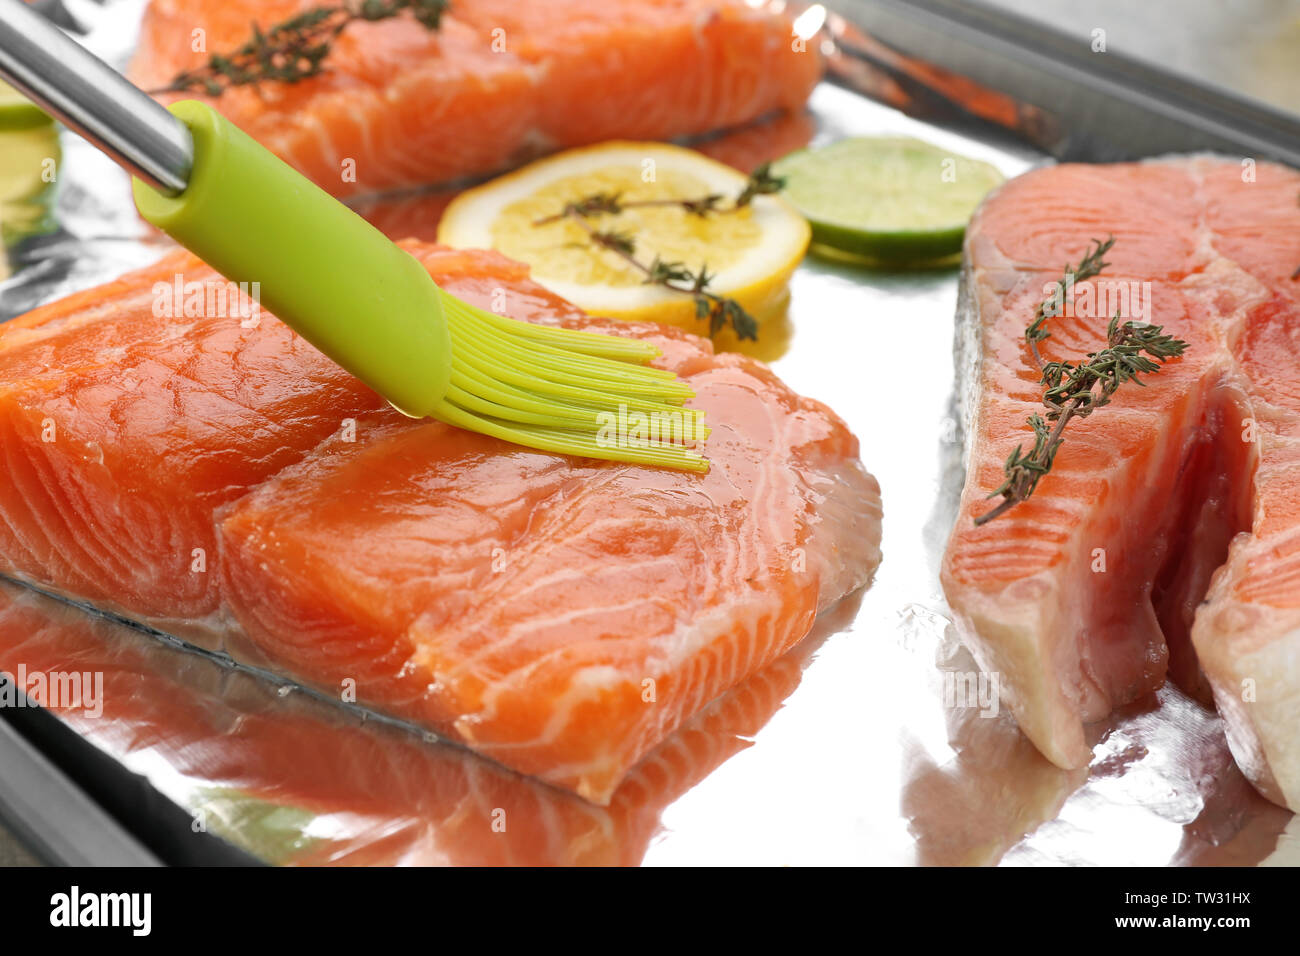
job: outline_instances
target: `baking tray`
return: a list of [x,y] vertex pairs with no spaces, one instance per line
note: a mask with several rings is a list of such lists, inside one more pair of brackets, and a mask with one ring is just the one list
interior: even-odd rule
[[[259,859],[195,825],[194,817],[155,788],[146,776],[132,771],[54,714],[29,699],[10,674],[0,675],[0,693],[23,703],[4,707],[0,715],[0,820],[41,863],[62,866],[117,866],[150,867],[166,864],[257,865]],[[67,610],[52,606],[41,610],[42,619],[55,620]],[[33,600],[25,595],[0,595],[0,600]]]
[[[0,820],[44,863],[64,865],[156,865],[159,861],[125,827],[106,813],[102,806],[75,784],[54,762],[11,723],[12,709],[7,707],[0,722],[0,765],[5,769],[0,778]],[[34,720],[48,722],[35,736],[39,740],[51,733],[72,733],[50,714],[37,710],[31,712]],[[0,676],[0,694],[22,694],[11,679]],[[100,760],[111,760],[104,753],[94,750]],[[76,741],[86,748],[92,746],[74,735]]]
[[[1294,817],[1258,796],[1235,768],[1217,717],[1169,686],[1094,728],[1093,765],[1065,772],[1043,760],[1005,712],[954,705],[953,687],[978,670],[952,628],[936,575],[963,478],[950,363],[958,278],[955,268],[884,273],[812,257],[795,274],[789,320],[765,330],[760,352],[793,388],[835,407],[861,439],[863,461],[880,481],[884,505],[883,562],[872,585],[822,616],[809,640],[698,715],[635,770],[606,809],[592,806],[448,745],[429,740],[150,633],[0,584],[0,670],[26,665],[104,674],[105,714],[93,719],[73,708],[51,708],[55,720],[108,758],[100,779],[137,775],[200,828],[266,863],[1023,864],[1198,864],[1296,861]],[[125,176],[85,144],[66,136],[52,231],[10,246],[17,273],[0,288],[0,315],[11,315],[152,260],[163,251],[132,213]],[[1053,158],[984,123],[922,121],[828,82],[812,96],[810,136],[816,144],[855,134],[908,134],[991,163],[1010,177]],[[103,5],[68,2],[93,47],[120,65],[130,51],[141,2],[121,0]],[[428,233],[439,202],[409,199],[403,230]]]
[[[1085,33],[1063,31],[1041,16],[1034,19],[993,5],[965,0],[839,0],[828,5],[843,15],[843,23],[831,22],[840,53],[833,60],[832,73],[847,83],[885,96],[910,113],[953,124],[979,124],[1010,130],[1058,160],[1108,162],[1131,160],[1171,152],[1219,152],[1300,166],[1300,122],[1293,99],[1289,111],[1241,95],[1223,85],[1174,71],[1135,55],[1131,20],[1111,4],[1093,4],[1092,28]],[[1284,4],[1240,3],[1241,15],[1258,27],[1273,20],[1284,37],[1290,28],[1300,46],[1300,7]],[[1177,13],[1194,20],[1199,5],[1185,2]],[[1147,7],[1155,15],[1160,4]]]

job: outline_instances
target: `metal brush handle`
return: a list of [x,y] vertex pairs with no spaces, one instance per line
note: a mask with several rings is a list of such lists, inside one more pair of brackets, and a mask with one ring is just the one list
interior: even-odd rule
[[0,76],[53,116],[94,144],[135,176],[166,195],[175,196],[185,191],[193,164],[193,144],[188,129],[158,103],[93,54],[18,0],[0,0]]

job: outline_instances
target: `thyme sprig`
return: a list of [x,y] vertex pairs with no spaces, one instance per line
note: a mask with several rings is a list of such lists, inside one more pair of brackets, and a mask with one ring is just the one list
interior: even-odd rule
[[1064,268],[1062,278],[1056,283],[1055,291],[1042,301],[1036,310],[1033,320],[1026,330],[1025,337],[1036,365],[1042,370],[1044,364],[1038,349],[1040,343],[1051,336],[1045,327],[1046,319],[1056,316],[1052,305],[1059,303],[1063,306],[1074,284],[1100,274],[1110,264],[1104,261],[1104,256],[1116,241],[1111,235],[1106,241],[1092,240],[1094,246],[1073,270],[1068,264]]
[[251,39],[230,54],[211,54],[203,66],[179,73],[169,84],[153,93],[190,92],[216,96],[232,86],[256,85],[266,81],[293,83],[322,73],[335,39],[352,23],[358,21],[378,21],[393,18],[409,10],[416,21],[429,30],[437,30],[450,0],[346,0],[338,5],[314,7],[263,30],[256,22],[252,24]]
[[1021,444],[1004,461],[1004,482],[987,496],[1004,498],[996,507],[973,520],[980,526],[1000,516],[1032,495],[1042,477],[1050,471],[1063,440],[1064,429],[1073,418],[1084,418],[1108,404],[1119,387],[1126,382],[1145,385],[1139,376],[1159,371],[1165,361],[1183,355],[1188,343],[1163,333],[1162,327],[1134,321],[1120,322],[1118,314],[1108,323],[1106,348],[1088,354],[1084,363],[1043,362],[1036,346],[1050,336],[1044,325],[1053,305],[1074,281],[1099,274],[1108,264],[1101,258],[1114,242],[1113,237],[1104,243],[1094,241],[1096,247],[1072,273],[1068,266],[1056,292],[1040,305],[1025,335],[1041,374],[1039,383],[1045,386],[1043,402],[1047,413],[1031,415],[1027,421],[1035,440],[1027,454]]
[[716,193],[681,199],[625,200],[620,193],[595,193],[565,204],[560,212],[534,220],[532,225],[540,226],[568,219],[578,223],[587,233],[593,245],[613,252],[646,276],[645,282],[693,296],[697,319],[708,319],[711,336],[730,324],[739,339],[757,340],[758,323],[737,301],[711,292],[708,287],[716,276],[709,273],[705,263],[696,272],[680,262],[663,261],[657,254],[648,264],[638,257],[636,237],[629,232],[615,229],[599,230],[589,220],[606,215],[617,215],[629,209],[652,207],[679,207],[689,215],[704,217],[714,214],[734,213],[751,205],[757,196],[777,193],[785,186],[785,179],[772,174],[769,163],[764,163],[749,176],[744,187],[729,204],[724,204],[725,195]]
[[638,258],[635,237],[628,232],[613,230],[604,231],[598,230],[583,218],[576,218],[577,222],[588,234],[593,245],[615,253],[645,276],[644,284],[652,284],[690,295],[694,298],[697,319],[708,319],[710,335],[714,335],[724,327],[730,325],[739,339],[757,340],[758,323],[736,300],[713,293],[707,288],[715,277],[708,272],[707,266],[702,266],[697,272],[688,268],[682,263],[665,261],[656,255],[649,264]]
[[771,163],[765,163],[750,175],[744,187],[729,205],[722,205],[726,197],[718,192],[697,197],[681,199],[671,198],[643,200],[624,200],[621,193],[596,193],[565,204],[560,212],[533,221],[534,226],[546,225],[570,217],[592,218],[601,215],[617,215],[628,209],[655,207],[680,207],[689,214],[704,218],[715,213],[732,213],[750,206],[757,196],[777,193],[784,187],[786,180],[771,173]]

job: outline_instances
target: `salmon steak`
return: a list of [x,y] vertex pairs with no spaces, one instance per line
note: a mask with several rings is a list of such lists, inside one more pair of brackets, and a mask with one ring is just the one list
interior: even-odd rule
[[[1063,165],[1037,170],[1009,182],[985,200],[967,232],[958,337],[959,374],[965,400],[966,476],[960,511],[943,560],[942,583],[960,630],[982,668],[995,676],[1023,731],[1055,765],[1075,769],[1092,760],[1087,727],[1171,679],[1190,695],[1218,706],[1234,757],[1255,786],[1274,802],[1300,810],[1300,283],[1291,276],[1300,264],[1300,172],[1269,164],[1196,155],[1105,166]],[[1062,273],[1108,235],[1116,239],[1102,274],[1076,284],[1041,346],[1043,360],[1078,362],[1105,347],[1110,318],[1149,322],[1187,343],[1186,350],[1137,384],[1123,384],[1106,407],[1069,423],[1053,465],[1029,498],[982,526],[973,519],[991,510],[1009,453],[1034,442],[1025,419],[1043,411],[1043,387],[1025,340],[1026,328]]]
[[[498,172],[543,153],[613,139],[650,140],[690,136],[736,126],[780,110],[801,108],[823,72],[819,51],[793,33],[793,14],[781,5],[752,4],[743,0],[550,0],[541,4],[512,0],[455,0],[435,31],[427,29],[407,14],[374,22],[352,22],[334,41],[321,73],[298,80],[227,86],[216,96],[193,90],[246,132],[335,196],[379,193]],[[153,0],[144,16],[138,49],[128,75],[141,88],[161,92],[181,73],[202,68],[212,54],[229,54],[249,41],[253,22],[264,30],[319,4],[311,0]]]
[[705,448],[713,467],[702,475],[538,453],[436,422],[406,419],[269,314],[213,305],[211,290],[229,285],[189,253],[174,252],[155,265],[33,311],[0,327],[0,443],[8,479],[0,492],[0,574],[142,623],[467,745],[475,751],[597,803],[606,803],[629,769],[687,718],[802,640],[818,612],[868,581],[879,559],[880,509],[877,483],[859,464],[857,440],[828,408],[793,393],[761,362],[735,354],[714,354],[708,340],[665,327],[592,318],[528,279],[526,267],[488,251],[455,251],[410,240],[404,245],[448,292],[486,308],[503,300],[508,314],[529,321],[647,338],[694,391],[714,428]]

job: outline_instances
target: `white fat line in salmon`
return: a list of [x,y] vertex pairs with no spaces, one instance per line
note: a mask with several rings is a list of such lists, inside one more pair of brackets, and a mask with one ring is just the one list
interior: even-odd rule
[[235,282],[218,279],[186,282],[183,273],[176,273],[170,282],[158,281],[152,287],[153,300],[152,314],[158,318],[238,318],[242,328],[255,328],[260,320],[260,282]]
[[29,673],[26,664],[19,664],[16,671],[0,671],[0,708],[44,707],[60,710],[80,710],[86,718],[98,719],[103,713],[103,688],[104,676],[102,671],[70,672],[37,670]]

